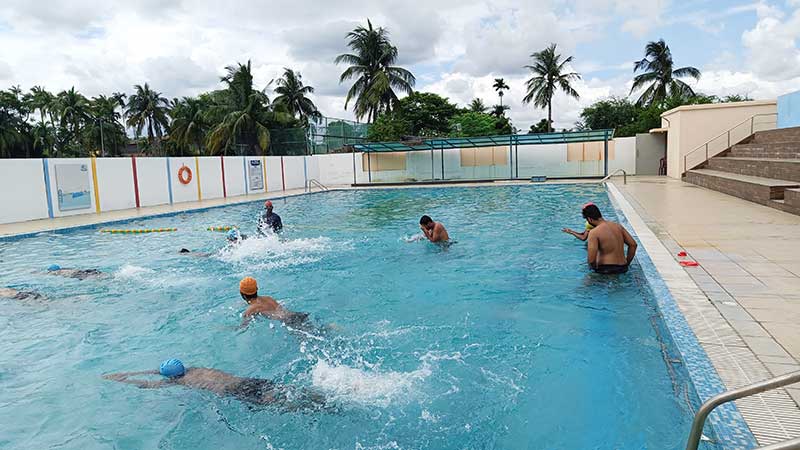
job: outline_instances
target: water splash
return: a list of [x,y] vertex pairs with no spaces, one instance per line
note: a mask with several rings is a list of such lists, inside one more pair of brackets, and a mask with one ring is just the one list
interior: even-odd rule
[[335,242],[326,237],[295,239],[284,239],[272,234],[263,236],[253,237],[243,240],[237,244],[228,246],[220,251],[215,257],[222,261],[232,264],[245,264],[251,267],[268,269],[288,267],[316,262],[320,260],[324,254],[337,248],[347,247],[348,244]]

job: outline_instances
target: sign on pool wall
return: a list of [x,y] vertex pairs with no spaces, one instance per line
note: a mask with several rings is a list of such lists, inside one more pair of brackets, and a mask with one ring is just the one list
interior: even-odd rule
[[59,211],[79,210],[91,208],[92,205],[90,191],[90,176],[87,164],[55,164],[55,171]]
[[264,183],[263,170],[261,164],[262,164],[262,160],[250,159],[248,168],[249,186],[250,190],[259,190],[264,189]]

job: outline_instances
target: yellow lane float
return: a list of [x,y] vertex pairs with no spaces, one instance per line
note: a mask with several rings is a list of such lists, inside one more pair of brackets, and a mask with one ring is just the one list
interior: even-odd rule
[[103,229],[99,231],[103,233],[122,234],[140,234],[149,233],[170,232],[177,231],[177,228],[156,228],[152,229]]
[[206,229],[209,231],[229,231],[236,228],[236,226],[210,226]]

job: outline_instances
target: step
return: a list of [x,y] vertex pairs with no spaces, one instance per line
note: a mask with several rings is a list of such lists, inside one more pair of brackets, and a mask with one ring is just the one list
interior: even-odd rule
[[792,127],[790,128],[783,128],[756,132],[752,139],[752,143],[767,143],[791,141],[800,142],[800,127]]
[[800,182],[797,182],[745,175],[731,173],[707,169],[698,169],[687,172],[686,181],[704,187],[741,198],[769,206],[771,200],[784,199],[784,191],[789,188],[800,188]]
[[706,168],[710,170],[714,170],[731,173],[767,178],[784,180],[796,182],[800,182],[800,159],[781,159],[724,156],[711,158],[707,163]]
[[800,140],[796,141],[790,142],[760,143],[755,143],[737,144],[731,147],[730,156],[739,157],[773,158],[778,159],[800,159]]
[[790,204],[786,202],[787,201],[782,199],[780,200],[771,200],[768,206],[772,207],[779,210],[796,215],[800,215],[800,206],[795,206]]
[[784,192],[784,197],[785,203],[789,205],[800,209],[800,189],[786,189]]

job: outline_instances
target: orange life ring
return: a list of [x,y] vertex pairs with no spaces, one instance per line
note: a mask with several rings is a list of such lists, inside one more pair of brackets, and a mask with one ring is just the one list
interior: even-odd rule
[[189,184],[191,182],[192,178],[192,173],[191,169],[187,166],[183,165],[178,171],[178,178],[180,182],[181,183],[185,185]]

